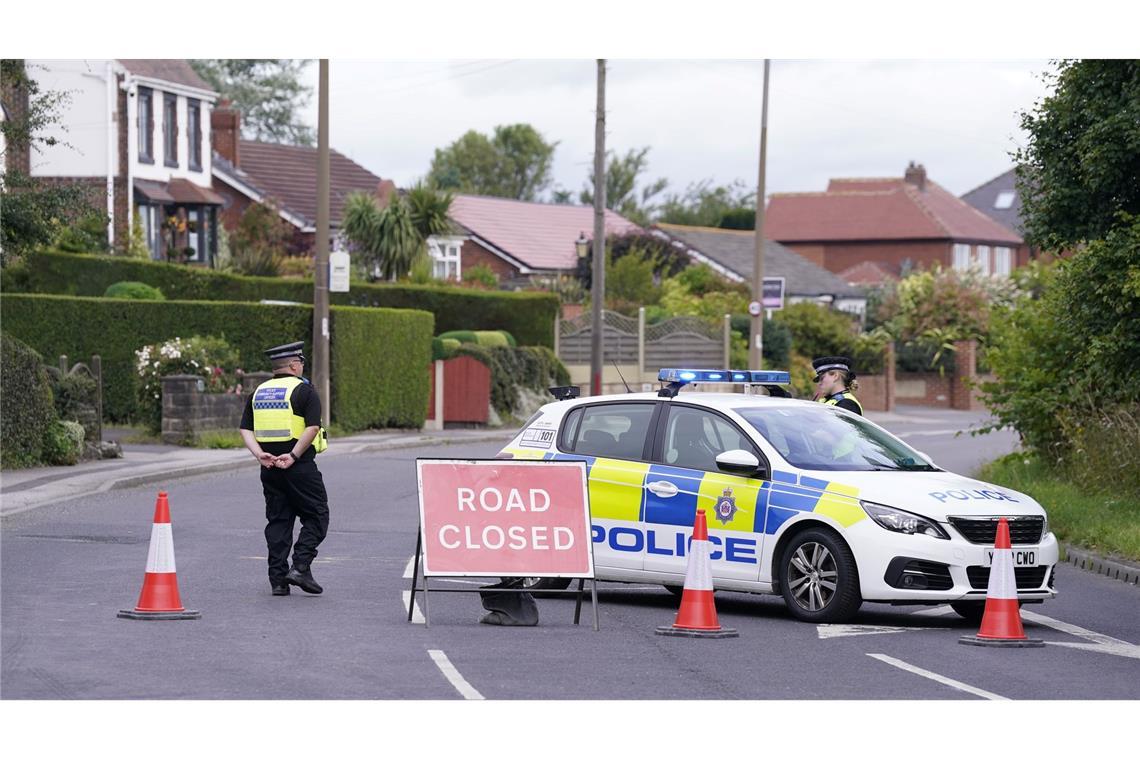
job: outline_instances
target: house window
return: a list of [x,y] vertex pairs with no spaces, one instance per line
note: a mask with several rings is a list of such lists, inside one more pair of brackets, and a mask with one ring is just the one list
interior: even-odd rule
[[966,244],[953,244],[953,253],[952,268],[956,271],[965,271],[969,269],[970,261],[970,246]]
[[191,99],[188,102],[188,156],[190,169],[198,171],[202,170],[202,141],[200,101]]
[[461,266],[460,255],[461,243],[457,241],[431,241],[435,244],[428,245],[433,261],[433,275],[436,279],[447,280],[459,280],[461,276]]
[[187,238],[186,247],[193,252],[186,257],[187,262],[197,262],[203,260],[202,243],[205,237],[203,227],[203,215],[199,207],[188,207],[187,212]]
[[1012,250],[1008,247],[995,247],[994,252],[995,261],[994,262],[994,274],[1001,276],[1010,276],[1012,265]]
[[1007,209],[1011,208],[1016,197],[1016,191],[1001,191],[998,195],[994,203],[994,208],[999,209]]
[[144,239],[152,259],[157,259],[159,255],[158,246],[158,232],[156,222],[155,207],[150,205],[140,205],[136,207],[136,214],[139,220]]
[[153,163],[153,94],[151,89],[139,87],[138,92],[138,113],[137,117],[138,133],[138,156],[140,161],[146,163]]
[[177,141],[177,96],[169,95],[164,96],[163,126],[164,130],[164,166],[178,168]]
[[975,247],[975,255],[973,263],[981,274],[987,275],[990,274],[990,246],[979,245]]

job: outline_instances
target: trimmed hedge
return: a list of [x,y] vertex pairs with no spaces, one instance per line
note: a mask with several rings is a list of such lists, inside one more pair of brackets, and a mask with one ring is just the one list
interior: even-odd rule
[[[2,288],[7,292],[41,293],[101,297],[109,286],[120,281],[140,281],[160,289],[168,300],[255,301],[266,299],[312,303],[313,282],[266,277],[249,277],[182,265],[109,256],[42,253],[27,257],[24,265],[6,270]],[[542,345],[553,347],[554,320],[560,308],[557,296],[547,293],[495,292],[425,285],[353,284],[351,293],[329,293],[331,304],[427,310],[435,315],[435,329],[440,332],[472,327],[507,330],[522,345]]]
[[0,395],[0,461],[5,469],[38,465],[42,459],[46,437],[56,420],[56,412],[48,378],[40,356],[34,349],[6,332],[11,327],[5,322],[5,332],[0,334],[0,384],[2,388]]
[[[137,379],[135,349],[177,336],[208,335],[223,337],[238,351],[245,371],[269,370],[263,351],[267,347],[301,339],[311,348],[312,306],[289,306],[211,301],[144,301],[40,295],[7,294],[0,298],[0,317],[7,331],[49,356],[85,357],[96,353],[102,356],[104,376],[104,413],[109,420],[124,421],[135,415]],[[348,430],[375,424],[422,425],[429,392],[427,371],[433,325],[431,314],[385,309],[351,309],[331,308],[330,328],[334,337],[331,358],[332,419]],[[394,386],[377,393],[375,382]],[[363,381],[374,383],[361,389],[352,386]]]

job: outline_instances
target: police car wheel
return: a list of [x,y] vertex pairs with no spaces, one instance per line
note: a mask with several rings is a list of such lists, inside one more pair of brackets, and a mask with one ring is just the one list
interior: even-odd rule
[[527,577],[523,579],[523,587],[536,593],[532,594],[536,597],[542,598],[544,596],[540,592],[544,590],[563,590],[569,587],[572,579],[566,578],[543,578]]
[[854,557],[846,543],[831,531],[824,529],[808,529],[791,540],[783,554],[780,565],[780,587],[786,604],[793,616],[808,622],[842,622],[851,618],[861,605],[862,599],[859,591],[858,570]]
[[672,584],[665,584],[663,587],[678,599],[682,597],[684,589],[683,586],[676,585]]

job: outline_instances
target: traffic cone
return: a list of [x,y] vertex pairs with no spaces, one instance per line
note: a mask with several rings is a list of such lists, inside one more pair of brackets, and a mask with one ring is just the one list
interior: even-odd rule
[[200,611],[187,610],[183,607],[178,590],[169,506],[166,492],[159,492],[156,503],[144,582],[137,605],[133,610],[120,610],[117,617],[141,620],[164,620],[197,619],[201,617]]
[[993,557],[988,584],[985,608],[979,631],[976,636],[962,636],[958,643],[977,646],[1022,647],[1044,647],[1044,642],[1039,639],[1031,639],[1026,636],[1021,622],[1008,521],[1004,518],[1000,518],[998,525]]
[[719,623],[715,607],[706,516],[703,509],[697,509],[681,603],[674,623],[670,626],[658,626],[656,634],[691,637],[720,638],[735,637],[739,635],[736,629],[722,628]]

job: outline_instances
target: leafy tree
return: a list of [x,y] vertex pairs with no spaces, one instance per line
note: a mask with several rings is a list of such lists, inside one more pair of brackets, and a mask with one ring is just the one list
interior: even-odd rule
[[[648,168],[647,156],[650,149],[647,145],[640,149],[631,149],[621,158],[611,151],[607,151],[605,206],[642,226],[649,224],[654,209],[651,200],[665,189],[668,180],[660,178],[638,189],[639,178]],[[591,172],[588,182],[579,195],[580,203],[591,206],[594,202],[594,178]]]
[[1118,213],[1140,214],[1140,59],[1095,60],[1059,61],[1056,71],[1044,76],[1056,89],[1031,111],[1021,113],[1021,126],[1028,134],[1028,145],[1013,154],[1017,164],[1017,177],[1027,237],[1049,250],[1058,250],[1103,237],[1119,222]]
[[370,271],[378,272],[382,278],[393,280],[408,276],[415,269],[419,278],[423,274],[417,265],[427,258],[427,237],[447,232],[450,228],[448,212],[453,196],[419,183],[404,196],[394,195],[384,209],[379,208],[374,197],[366,193],[352,193],[346,199],[343,230],[352,248],[359,254]]
[[258,276],[276,276],[280,274],[282,260],[287,255],[291,236],[288,230],[282,222],[276,209],[271,204],[251,204],[244,212],[230,241],[233,269],[242,274]]
[[657,221],[676,224],[751,230],[755,228],[755,190],[749,188],[739,179],[728,185],[713,186],[711,178],[689,185],[683,195],[672,194],[667,197],[661,206]]
[[225,98],[233,102],[242,114],[242,131],[245,138],[278,143],[312,145],[314,141],[314,130],[302,121],[299,112],[308,103],[313,89],[300,81],[305,69],[312,61],[297,59],[196,59],[189,62],[195,71]]
[[529,124],[497,125],[491,138],[472,129],[446,148],[436,149],[427,179],[429,185],[443,190],[533,201],[549,186],[552,161],[557,142],[547,142],[542,135]]
[[607,257],[606,284],[606,304],[608,308],[630,316],[636,315],[640,307],[656,304],[660,297],[660,288],[654,281],[655,261],[652,256],[628,255],[617,259]]

